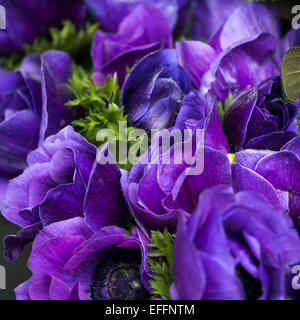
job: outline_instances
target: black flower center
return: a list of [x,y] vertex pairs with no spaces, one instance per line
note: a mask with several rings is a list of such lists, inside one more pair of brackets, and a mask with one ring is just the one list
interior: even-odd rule
[[115,258],[112,258],[100,263],[97,267],[94,273],[94,280],[91,287],[92,299],[95,300],[144,300],[149,298],[149,293],[145,288],[141,280],[140,273],[140,263],[137,258],[123,257],[119,257]]

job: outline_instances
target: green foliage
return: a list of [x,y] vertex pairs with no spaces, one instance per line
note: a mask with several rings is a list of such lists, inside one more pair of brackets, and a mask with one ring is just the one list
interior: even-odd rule
[[82,113],[82,117],[78,120],[74,121],[73,125],[79,127],[79,133],[88,139],[93,144],[97,145],[96,136],[97,132],[101,129],[111,129],[118,135],[118,121],[126,121],[123,108],[119,108],[120,98],[120,92],[117,81],[117,75],[109,76],[105,81],[104,86],[101,86],[93,82],[90,74],[79,67],[76,67],[72,77],[70,80],[68,88],[74,94],[74,100],[69,101],[66,105],[73,107],[77,107],[77,110]]
[[62,22],[62,29],[56,28],[49,28],[49,34],[50,34],[49,38],[38,38],[31,44],[25,44],[24,48],[26,55],[31,53],[38,52],[43,52],[49,50],[61,50],[69,53],[75,60],[84,53],[89,51],[94,35],[100,24],[87,22],[86,26],[78,31],[76,29],[75,25],[70,21],[66,20]]
[[[285,99],[289,102],[294,103],[300,95],[300,47],[295,47],[297,48],[292,48],[286,52],[283,58],[281,68],[281,78],[283,91]],[[299,130],[299,136],[300,134],[300,113],[298,117],[297,123]]]
[[153,273],[152,279],[150,283],[152,290],[151,294],[159,296],[163,300],[170,300],[169,290],[173,280],[172,266],[173,264],[173,253],[174,237],[165,229],[163,233],[158,231],[152,231],[151,236],[152,242],[147,245],[153,249],[148,255],[148,261],[150,268]]
[[21,63],[22,58],[22,54],[18,53],[13,53],[8,57],[0,57],[0,65],[4,70],[8,71],[17,69]]
[[[99,147],[104,143],[97,140],[97,133],[102,129],[109,129],[114,132],[116,139],[116,143],[128,143],[128,151],[135,141],[128,142],[128,135],[134,127],[128,127],[125,132],[124,136],[119,134],[119,123],[122,122],[127,123],[127,117],[124,113],[124,107],[120,107],[120,91],[117,80],[117,75],[109,76],[107,77],[103,86],[94,83],[91,78],[91,74],[79,67],[75,67],[72,78],[70,79],[68,87],[74,96],[74,100],[69,101],[67,105],[76,109],[75,111],[80,114],[80,119],[73,122],[73,126],[77,127],[79,133],[85,137],[89,141]],[[132,166],[125,158],[124,168],[128,169]],[[120,163],[119,155],[117,154],[117,159]]]
[[74,95],[75,99],[68,105],[75,106],[79,106],[85,110],[88,110],[96,104],[104,105],[108,103],[112,103],[118,105],[120,104],[120,91],[117,80],[117,75],[109,76],[107,77],[103,86],[96,84],[92,81],[91,76],[92,72],[86,71],[82,67],[74,65],[72,78],[69,81],[68,87]]
[[24,53],[14,53],[8,58],[0,58],[0,65],[6,70],[13,70],[18,68],[22,60],[23,56],[33,53],[41,53],[50,50],[61,50],[69,53],[74,60],[79,60],[86,56],[89,58],[89,52],[94,35],[100,24],[87,22],[86,26],[78,31],[75,26],[71,21],[66,20],[62,22],[62,28],[49,28],[49,37],[44,37],[36,38],[32,44],[24,44]]
[[283,90],[286,99],[290,102],[295,102],[300,95],[300,47],[295,47],[297,48],[292,48],[285,53],[282,60],[281,71],[281,78]]

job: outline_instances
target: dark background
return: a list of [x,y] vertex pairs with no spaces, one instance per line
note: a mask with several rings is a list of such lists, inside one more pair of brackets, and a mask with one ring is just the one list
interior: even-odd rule
[[295,15],[291,13],[292,9],[292,7],[296,5],[300,5],[300,0],[274,0],[269,1],[266,1],[266,3],[270,3],[277,7],[278,9],[279,15],[282,22],[282,28],[283,34],[291,29],[291,21],[292,19]]
[[30,253],[30,245],[26,246],[24,251],[21,255],[16,261],[12,263],[8,263],[3,257],[3,252],[2,241],[4,236],[8,234],[15,234],[19,229],[18,227],[8,222],[0,215],[0,265],[4,266],[6,270],[6,290],[0,290],[0,300],[10,300],[15,299],[14,288],[18,286],[21,283],[25,281],[29,278],[31,274],[29,270],[28,270],[26,266],[28,257]]
[[[14,288],[29,278],[31,274],[26,266],[31,247],[27,245],[24,251],[19,258],[15,262],[11,263],[7,263],[3,258],[3,253],[2,240],[5,235],[10,234],[15,234],[19,230],[18,227],[8,222],[0,215],[0,265],[4,266],[6,270],[6,290],[0,290],[0,300],[11,300],[15,299]],[[274,0],[272,1],[264,1],[268,3],[271,3],[279,9],[279,14],[282,21],[283,33],[291,29],[291,21],[294,15],[292,15],[291,10],[294,5],[299,4],[300,6],[300,0],[296,1],[288,0]]]

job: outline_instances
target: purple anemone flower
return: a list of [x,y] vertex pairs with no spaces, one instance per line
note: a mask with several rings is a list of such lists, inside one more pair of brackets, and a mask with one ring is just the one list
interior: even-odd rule
[[167,19],[160,10],[153,6],[148,4],[143,4],[136,7],[129,15],[124,18],[119,26],[117,33],[109,34],[102,31],[98,30],[95,35],[92,47],[92,53],[93,63],[96,71],[92,79],[97,83],[102,83],[108,75],[117,72],[119,85],[122,85],[126,75],[126,67],[132,67],[134,63],[146,55],[157,50],[163,46],[166,48],[172,48],[172,43],[171,30]]
[[163,14],[168,18],[170,25],[173,28],[177,20],[177,15],[178,7],[177,0],[133,0],[129,1],[125,0],[85,0],[87,6],[91,13],[101,24],[105,30],[112,32],[116,32],[119,26],[123,19],[133,11],[138,5],[143,4],[150,4],[160,9]]
[[0,187],[3,192],[1,192],[0,209],[2,209],[2,196],[7,185],[9,179],[13,178],[22,173],[27,165],[26,158],[28,153],[33,150],[48,136],[57,132],[67,124],[69,124],[74,118],[70,110],[65,104],[70,97],[70,93],[66,87],[66,83],[72,72],[71,60],[68,54],[60,51],[49,51],[40,55],[34,54],[27,57],[23,60],[21,67],[19,71],[4,72],[0,73],[0,150]]
[[186,222],[182,215],[178,224],[174,248],[174,260],[173,264],[174,282],[170,290],[173,299],[218,300],[259,299],[276,300],[285,298],[285,273],[289,265],[298,261],[300,256],[300,240],[296,230],[292,228],[292,222],[288,216],[282,215],[258,194],[250,192],[242,192],[234,194],[232,189],[228,187],[218,186],[204,192],[200,197],[198,206]]
[[278,152],[267,150],[253,150],[249,149],[236,153],[235,162],[232,166],[233,181],[233,185],[236,192],[247,190],[258,192],[264,196],[277,210],[290,215],[294,222],[298,230],[300,230],[299,216],[300,214],[300,138],[297,137],[290,141]]
[[281,30],[280,25],[279,18],[275,7],[264,3],[248,2],[250,3],[245,3],[232,12],[230,16],[226,19],[217,31],[213,34],[208,43],[219,53],[226,50],[236,43],[241,43],[250,39],[263,33],[271,34],[279,39]]
[[224,116],[224,128],[229,141],[237,152],[242,148],[279,150],[286,143],[298,135],[298,129],[296,121],[299,110],[300,104],[290,104],[285,102],[283,96],[280,77],[263,82],[256,87],[244,91],[232,101],[227,111]]
[[279,43],[279,36],[278,23],[274,17],[274,13],[265,4],[248,3],[236,9],[211,38],[207,44],[199,41],[185,41],[184,39],[176,45],[179,63],[187,72],[190,76],[194,86],[198,89],[205,93],[211,90],[221,101],[225,101],[230,92],[235,96],[242,90],[250,86],[254,86],[263,81],[269,78],[280,74],[280,62],[277,47]]
[[150,54],[141,60],[131,71],[126,80],[122,89],[122,98],[121,105],[124,106],[124,110],[128,117],[129,122],[137,127],[141,127],[147,130],[168,128],[174,125],[183,97],[191,91],[191,83],[187,74],[178,64],[175,50],[169,49],[165,49]]
[[179,33],[183,31],[191,38],[198,40],[209,39],[214,33],[230,15],[237,7],[241,6],[244,2],[243,0],[229,0],[225,1],[219,0],[202,0],[198,1],[190,0],[178,0],[180,10],[179,13],[179,20],[176,29]]
[[[207,188],[220,184],[231,184],[231,170],[229,158],[227,157],[228,145],[222,128],[217,109],[211,97],[204,97],[198,92],[192,92],[183,100],[181,111],[184,116],[178,119],[178,129],[182,128],[181,120],[189,119],[185,123],[191,134],[189,138],[181,142],[176,142],[165,153],[162,149],[164,138],[168,140],[174,131],[163,130],[155,136],[149,149],[132,168],[130,172],[124,171],[122,181],[123,189],[135,219],[141,228],[150,229],[163,229],[167,226],[171,231],[176,228],[178,212],[183,210],[187,215],[193,211],[198,202],[199,194]],[[198,129],[204,132],[202,144],[197,138]],[[195,114],[197,119],[192,118]]]
[[27,159],[28,166],[21,175],[10,181],[5,200],[5,208],[2,213],[6,219],[22,227],[17,235],[9,235],[4,240],[5,258],[10,261],[17,257],[25,244],[33,239],[40,229],[52,223],[76,217],[84,217],[88,225],[94,232],[105,226],[126,224],[128,218],[126,205],[121,188],[120,181],[121,175],[117,165],[109,164],[102,165],[98,164],[97,148],[88,142],[69,125],[57,134],[49,137],[41,144],[39,148],[29,154]]
[[47,35],[50,27],[60,27],[63,20],[71,20],[78,28],[83,24],[85,17],[85,8],[83,0],[55,0],[47,1],[25,0],[0,0],[0,5],[4,6],[6,10],[6,30],[0,30],[0,54],[6,54],[12,51],[21,50],[23,45],[32,43],[36,37]]
[[107,227],[95,232],[90,229],[83,218],[79,217],[51,224],[43,229],[35,239],[28,264],[33,276],[15,289],[17,300],[144,300],[149,298],[149,272],[147,268],[145,246],[148,241],[139,229],[133,228],[131,235],[125,235],[126,230],[113,226]]

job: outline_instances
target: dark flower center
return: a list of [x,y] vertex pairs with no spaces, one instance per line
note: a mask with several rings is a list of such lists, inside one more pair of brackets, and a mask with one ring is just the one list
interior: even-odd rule
[[100,263],[95,270],[93,279],[94,279],[91,289],[92,297],[93,300],[144,300],[149,298],[149,293],[145,288],[141,280],[140,273],[140,262],[137,258],[123,257],[112,258]]

